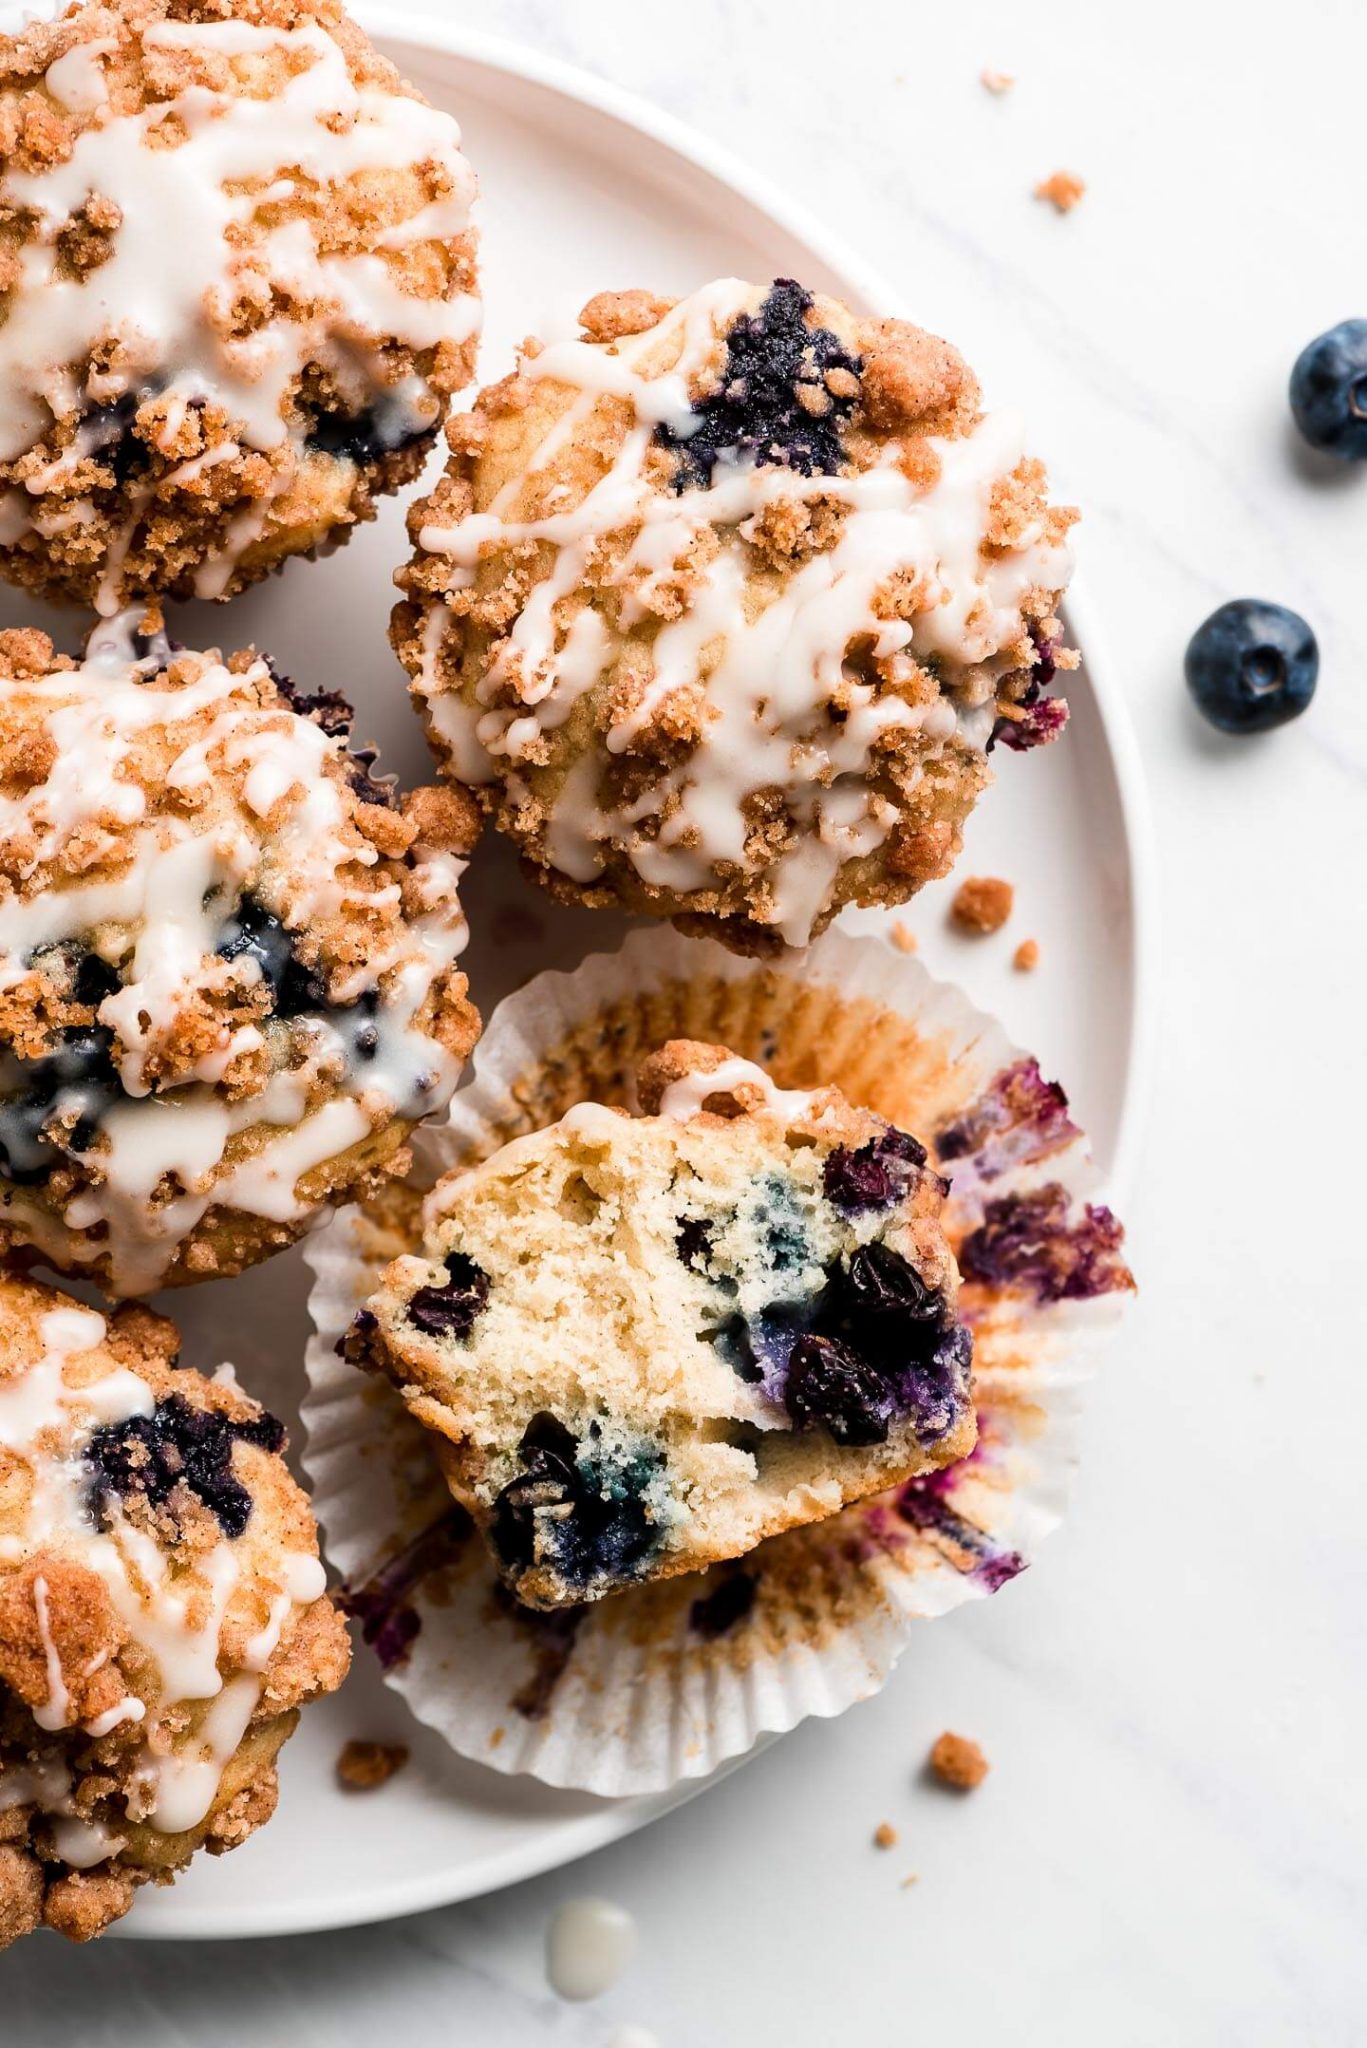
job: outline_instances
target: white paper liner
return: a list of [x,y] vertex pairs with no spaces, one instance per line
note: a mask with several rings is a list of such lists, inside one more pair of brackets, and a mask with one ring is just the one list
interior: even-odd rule
[[[542,974],[496,1009],[446,1124],[419,1133],[408,1187],[339,1214],[305,1246],[314,1273],[305,1456],[328,1549],[393,1688],[462,1755],[500,1770],[605,1795],[640,1795],[704,1773],[810,1715],[833,1716],[879,1689],[920,1621],[997,1589],[1024,1568],[1063,1514],[1075,1453],[1079,1391],[1130,1281],[1108,1237],[1109,1213],[1085,1205],[1096,1178],[1084,1140],[1034,1066],[965,996],[880,940],[830,933],[805,953],[775,966],[740,959],[716,945],[652,929],[566,973]],[[966,1271],[962,1310],[974,1324],[980,1445],[963,1464],[772,1539],[739,1563],[633,1590],[564,1615],[534,1616],[503,1594],[484,1547],[449,1498],[426,1437],[388,1385],[343,1363],[334,1348],[389,1258],[415,1244],[420,1189],[587,1097],[628,1102],[636,1056],[670,1036],[714,1037],[768,1065],[785,1088],[828,1081],[928,1141],[959,1121],[947,1226],[957,1250],[974,1231],[1015,1219],[987,1280]],[[1050,1298],[1069,1286],[1091,1298]]]

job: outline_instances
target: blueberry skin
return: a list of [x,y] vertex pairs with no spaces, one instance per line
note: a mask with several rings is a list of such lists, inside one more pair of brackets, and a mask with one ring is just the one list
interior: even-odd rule
[[1314,634],[1302,617],[1285,607],[1254,599],[1230,600],[1209,616],[1190,641],[1185,658],[1186,683],[1203,716],[1222,731],[1239,736],[1269,730],[1299,716],[1312,701],[1318,676],[1319,656]]
[[1300,433],[1311,446],[1340,460],[1367,460],[1367,319],[1346,320],[1317,337],[1302,351],[1292,370],[1289,388],[1291,410]]

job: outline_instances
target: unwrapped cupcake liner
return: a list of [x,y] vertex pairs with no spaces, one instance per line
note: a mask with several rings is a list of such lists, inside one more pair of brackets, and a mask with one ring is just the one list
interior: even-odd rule
[[[1079,1394],[1131,1282],[1111,1212],[1090,1202],[1096,1171],[1061,1090],[959,991],[877,939],[832,934],[779,964],[744,961],[716,945],[652,929],[566,973],[541,974],[496,1009],[446,1123],[418,1133],[409,1181],[337,1216],[305,1245],[314,1274],[305,1457],[330,1558],[345,1578],[348,1601],[392,1688],[460,1754],[498,1770],[609,1796],[647,1794],[710,1771],[810,1715],[836,1715],[883,1685],[919,1622],[997,1590],[1024,1569],[1063,1513],[1076,1455]],[[713,1041],[766,1066],[784,1089],[829,1084],[927,1141],[952,1185],[944,1222],[964,1273],[960,1311],[974,1328],[979,1442],[968,1459],[769,1540],[743,1559],[549,1615],[521,1608],[502,1586],[480,1537],[447,1492],[430,1439],[388,1384],[343,1362],[335,1347],[390,1258],[418,1246],[424,1190],[586,1099],[633,1107],[634,1070],[644,1055],[677,1036]]]

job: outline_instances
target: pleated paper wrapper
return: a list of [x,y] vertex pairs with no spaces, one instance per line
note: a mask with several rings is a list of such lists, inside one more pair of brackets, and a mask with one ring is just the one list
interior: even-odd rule
[[[781,964],[758,963],[662,930],[633,934],[619,951],[531,981],[496,1009],[447,1123],[418,1134],[410,1181],[338,1214],[305,1248],[314,1275],[305,1458],[327,1547],[365,1641],[413,1712],[465,1756],[499,1770],[612,1797],[653,1792],[712,1770],[810,1715],[833,1716],[878,1690],[922,1623],[1009,1584],[1061,1520],[1074,1465],[1080,1393],[1131,1284],[1114,1218],[1093,1200],[1096,1171],[1061,1090],[957,989],[878,939],[832,934]],[[944,1222],[965,1274],[959,1310],[974,1330],[979,1443],[966,1461],[769,1540],[742,1560],[547,1616],[523,1609],[503,1591],[483,1543],[447,1493],[427,1436],[388,1384],[343,1362],[335,1347],[390,1258],[419,1247],[422,1193],[436,1181],[589,1099],[631,1107],[638,1060],[672,1036],[714,1041],[764,1065],[785,1089],[828,1084],[921,1138],[952,1185]]]

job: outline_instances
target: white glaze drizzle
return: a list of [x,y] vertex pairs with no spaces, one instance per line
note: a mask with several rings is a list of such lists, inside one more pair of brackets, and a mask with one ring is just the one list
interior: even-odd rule
[[[54,98],[88,121],[66,160],[34,172],[11,168],[0,179],[0,204],[26,212],[34,224],[0,337],[0,460],[14,461],[47,431],[54,414],[108,403],[155,380],[174,405],[197,399],[222,403],[246,446],[265,451],[304,441],[306,428],[285,416],[305,366],[324,367],[356,413],[378,402],[392,412],[396,442],[432,423],[441,401],[427,379],[414,371],[397,384],[385,351],[397,343],[416,351],[468,341],[479,330],[480,302],[469,292],[435,299],[406,290],[384,254],[323,255],[307,219],[260,226],[261,208],[291,195],[300,179],[324,191],[366,174],[430,164],[441,197],[383,232],[379,247],[400,256],[426,240],[455,238],[468,229],[476,187],[454,119],[408,95],[353,83],[341,47],[316,23],[288,31],[229,22],[160,24],[143,32],[144,47],[233,59],[282,50],[292,75],[266,100],[194,84],[133,114],[113,114],[104,86],[105,41],[79,46],[50,65],[45,81]],[[104,261],[79,277],[59,274],[59,238],[93,193],[113,202],[122,214]],[[215,595],[270,516],[266,502],[231,535],[223,563],[206,568],[201,595]],[[220,330],[244,281],[268,314],[250,334],[234,339]],[[137,524],[136,516],[114,545],[100,594],[100,610],[117,610],[119,568]],[[84,373],[91,350],[109,336],[121,343],[117,366],[98,376]],[[12,543],[27,523],[21,498],[7,498],[0,538]],[[154,135],[184,133],[175,147],[155,146]],[[59,476],[51,469],[28,490],[51,488]],[[55,472],[91,446],[78,435],[78,447]]]
[[[375,848],[352,830],[342,791],[326,770],[345,745],[282,705],[263,709],[254,694],[268,671],[259,663],[239,677],[209,656],[185,685],[171,686],[156,674],[157,658],[130,660],[129,617],[102,628],[82,665],[38,680],[0,681],[0,708],[51,704],[42,720],[56,753],[46,779],[17,797],[0,797],[0,837],[24,852],[22,877],[35,882],[75,836],[104,831],[133,857],[113,877],[0,895],[0,990],[22,980],[37,948],[123,926],[123,985],[100,1004],[97,1022],[111,1032],[122,1097],[95,1114],[105,1147],[88,1158],[104,1177],[74,1193],[60,1219],[18,1188],[11,1209],[42,1248],[61,1260],[94,1260],[108,1247],[118,1293],[154,1288],[183,1238],[215,1203],[287,1223],[305,1216],[297,1182],[397,1114],[416,1115],[442,1105],[459,1077],[455,1060],[414,1019],[467,940],[457,889],[465,864],[446,853],[419,849],[409,878],[418,906],[332,990],[338,1006],[377,992],[374,1055],[356,1059],[333,1011],[296,1023],[290,1041],[295,1067],[273,1072],[263,1088],[231,1102],[217,1089],[230,1062],[262,1045],[257,1024],[227,1025],[180,1085],[158,1089],[145,1064],[185,1002],[202,987],[259,980],[257,964],[216,956],[227,924],[270,849],[272,911],[294,930],[362,905],[381,913],[399,906],[396,882],[358,887],[354,874],[377,864]],[[221,783],[225,769],[240,777],[245,816],[204,827],[182,812],[148,814],[148,796],[125,770],[141,736],[185,727],[190,734],[165,771],[166,788],[190,796]],[[239,1158],[233,1141],[253,1127],[280,1134]],[[22,1088],[23,1067],[0,1055],[0,1094]],[[326,1071],[328,1098],[309,1108]]]
[[[67,1380],[68,1362],[96,1350],[107,1333],[103,1317],[73,1305],[52,1309],[38,1320],[42,1355],[26,1369],[0,1380],[0,1443],[26,1461],[32,1479],[22,1532],[0,1543],[0,1563],[13,1568],[34,1555],[70,1556],[100,1577],[129,1636],[155,1665],[156,1683],[79,1725],[92,1739],[106,1736],[120,1725],[146,1723],[148,1736],[134,1771],[151,1826],[170,1833],[198,1825],[213,1804],[225,1765],[242,1739],[260,1697],[263,1674],[294,1614],[313,1603],[325,1589],[325,1573],[317,1556],[286,1551],[261,1587],[268,1604],[267,1619],[244,1647],[241,1672],[225,1677],[221,1670],[223,1625],[243,1575],[234,1543],[225,1537],[195,1558],[192,1571],[174,1570],[157,1540],[113,1511],[103,1532],[92,1525],[80,1452],[99,1426],[153,1413],[153,1390],[136,1373],[111,1364],[91,1379],[86,1361],[78,1385]],[[70,1771],[55,1757],[36,1765],[0,1769],[0,1810],[33,1803],[50,1819],[57,1854],[75,1868],[89,1868],[122,1848],[124,1839],[75,1811]],[[40,1571],[33,1581],[37,1626],[47,1669],[48,1697],[32,1714],[39,1728],[52,1733],[72,1725],[71,1694],[52,1633],[48,1582]],[[164,1733],[167,1714],[199,1700],[211,1702],[187,1734]],[[89,1677],[106,1659],[100,1656],[82,1674]]]
[[[557,609],[592,573],[617,589],[623,628],[643,616],[648,589],[676,573],[709,530],[723,543],[686,593],[682,615],[661,625],[652,645],[653,676],[640,702],[604,734],[604,757],[587,756],[571,770],[545,829],[545,853],[570,878],[587,884],[602,872],[608,848],[625,854],[646,883],[682,893],[710,888],[729,865],[754,873],[771,856],[749,850],[743,802],[756,790],[778,788],[801,839],[767,874],[771,920],[789,944],[804,944],[840,865],[881,845],[896,813],[870,786],[877,740],[893,726],[984,747],[992,729],[994,678],[1014,665],[1027,627],[1020,607],[1027,592],[1064,587],[1071,556],[1037,524],[1010,549],[983,550],[993,487],[1023,459],[1022,429],[1009,415],[987,416],[965,437],[929,440],[940,474],[924,489],[899,468],[900,443],[862,474],[805,477],[782,468],[718,461],[709,487],[672,493],[645,474],[655,426],[663,421],[684,437],[698,422],[689,405],[689,380],[714,356],[717,336],[756,295],[737,280],[722,280],[681,303],[659,327],[615,345],[557,342],[523,364],[524,377],[568,386],[578,394],[546,435],[529,467],[540,468],[574,437],[605,393],[631,400],[636,418],[609,470],[578,503],[530,520],[508,516],[522,479],[513,477],[486,511],[421,530],[421,547],[450,559],[449,593],[469,587],[483,557],[522,542],[548,542],[557,550],[469,701],[441,685],[439,658],[451,614],[437,603],[425,623],[419,684],[457,777],[474,785],[502,777],[514,802],[523,794],[516,768],[601,677],[614,643],[596,610],[581,609],[565,629]],[[654,776],[633,804],[610,808],[596,801],[606,757],[630,752],[667,695],[703,675],[712,723],[684,761]],[[743,547],[768,506],[820,499],[844,508],[836,544],[806,559],[759,611]],[[943,693],[921,705],[862,680],[848,657],[859,642],[910,678],[931,657],[947,667]],[[926,588],[926,604],[911,621],[884,617],[877,600],[894,575],[908,572]],[[674,329],[680,330],[679,361],[667,374],[651,376],[636,365]],[[601,541],[625,532],[631,543],[613,571],[603,569]]]
[[738,1057],[732,1057],[709,1071],[695,1070],[670,1083],[662,1093],[659,1114],[676,1121],[689,1121],[704,1112],[705,1103],[714,1095],[732,1094],[741,1087],[758,1090],[764,1109],[796,1121],[810,1114],[815,1097],[809,1092],[780,1090],[762,1067]]

